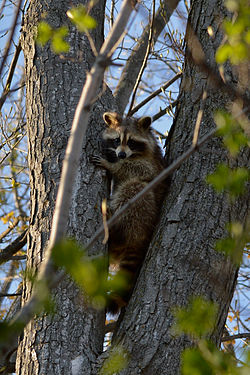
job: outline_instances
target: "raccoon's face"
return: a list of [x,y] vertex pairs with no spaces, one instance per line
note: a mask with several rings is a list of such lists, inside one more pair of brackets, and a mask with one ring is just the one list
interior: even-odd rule
[[104,113],[103,117],[108,127],[103,134],[103,139],[105,144],[106,154],[115,161],[116,158],[121,159],[142,155],[149,151],[153,146],[154,144],[151,133],[149,129],[151,122],[151,117],[145,117],[138,120],[130,119],[124,120],[116,113]]

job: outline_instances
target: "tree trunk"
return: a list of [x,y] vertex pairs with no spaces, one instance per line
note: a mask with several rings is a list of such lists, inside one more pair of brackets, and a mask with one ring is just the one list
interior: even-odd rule
[[[66,18],[66,11],[73,5],[80,1],[70,1],[50,0],[45,2],[36,0],[31,2],[25,21],[23,32],[23,47],[26,66],[27,118],[31,196],[30,228],[28,242],[28,269],[37,269],[43,259],[49,236],[55,200],[60,177],[62,163],[74,113],[86,75],[94,60],[86,34],[79,34]],[[105,316],[104,311],[96,311],[86,306],[81,292],[69,277],[63,280],[53,293],[56,309],[55,315],[44,315],[37,317],[29,323],[25,330],[24,335],[19,345],[17,360],[17,374],[47,374],[45,375],[91,373],[91,366],[98,354],[102,351]],[[99,101],[95,103],[82,151],[82,156],[75,184],[67,234],[84,245],[101,223],[100,207],[102,197],[106,195],[103,172],[96,170],[89,161],[91,155],[98,150],[97,140],[102,130],[102,113],[112,108],[113,98],[107,89]],[[41,49],[34,43],[34,30],[43,17],[54,28],[67,24],[70,30],[69,35],[70,51],[64,59],[53,53],[48,45]],[[105,0],[99,0],[92,11],[92,15],[97,21],[97,28],[91,33],[98,51],[103,41],[103,27]],[[31,293],[31,283],[26,280],[24,287],[23,302],[27,301]],[[92,249],[92,254],[100,253],[104,249],[100,239]]]
[[[205,181],[206,176],[213,171],[219,162],[228,162],[228,156],[219,139],[215,137],[209,141],[174,173],[162,213],[158,229],[152,242],[142,269],[134,292],[116,333],[115,344],[121,344],[128,353],[130,359],[127,367],[121,374],[158,374],[177,375],[180,371],[180,355],[184,348],[191,345],[191,341],[185,336],[175,337],[172,332],[173,322],[172,310],[174,306],[184,306],[192,295],[200,295],[218,304],[217,324],[211,337],[215,343],[219,343],[237,278],[237,268],[225,257],[214,250],[216,240],[225,235],[225,224],[236,220],[244,223],[249,209],[250,193],[231,203],[225,194],[217,194]],[[169,163],[174,160],[191,146],[195,123],[200,108],[203,91],[208,90],[200,132],[201,137],[215,127],[213,116],[216,109],[225,108],[230,99],[208,83],[208,76],[200,71],[199,67],[186,59],[185,68],[174,125],[167,143],[167,153]],[[214,55],[222,39],[221,22],[226,13],[221,0],[199,0],[192,3],[189,19],[191,27],[200,41],[209,64],[215,67]],[[248,165],[249,150],[241,154],[237,160],[237,166]],[[215,38],[210,38],[207,32],[207,26],[212,26]],[[227,66],[225,73],[226,77],[232,77],[232,73]],[[190,37],[188,33],[186,40]]]

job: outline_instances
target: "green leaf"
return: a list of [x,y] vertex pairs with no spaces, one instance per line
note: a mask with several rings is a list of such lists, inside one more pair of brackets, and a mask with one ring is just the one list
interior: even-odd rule
[[100,375],[113,375],[118,374],[127,366],[128,362],[128,356],[127,352],[123,349],[121,345],[116,345],[110,352],[110,353],[107,359],[105,360],[103,365],[100,371]]
[[215,120],[217,127],[217,135],[223,137],[223,142],[227,149],[228,149],[232,156],[236,156],[239,151],[241,147],[246,146],[250,144],[250,140],[248,138],[245,134],[241,126],[232,116],[232,115],[224,111],[218,111],[215,115]]
[[224,63],[228,58],[232,64],[237,65],[241,62],[248,60],[250,55],[249,50],[250,35],[249,34],[249,23],[250,15],[249,0],[229,0],[225,2],[225,4],[230,12],[235,12],[234,17],[226,19],[223,23],[224,28],[226,36],[226,43],[218,48],[216,55],[216,59],[219,64]]
[[52,48],[55,53],[63,53],[68,52],[70,46],[69,45],[64,39],[68,34],[68,28],[65,26],[63,26],[58,29],[53,31],[52,40],[51,38]]
[[9,340],[13,334],[17,333],[21,333],[23,329],[25,326],[25,324],[21,323],[15,323],[17,322],[12,323],[4,321],[5,322],[0,322],[0,342],[6,343]]
[[89,29],[92,29],[96,27],[97,23],[94,18],[93,18],[86,13],[86,8],[82,5],[80,5],[72,8],[66,12],[71,21],[75,24],[79,31],[84,32]]
[[206,340],[201,340],[198,344],[198,348],[188,349],[184,350],[182,357],[182,374],[185,375],[242,375],[248,373],[244,371],[249,366],[238,367],[233,357],[227,353],[225,353],[217,348],[214,344]]
[[249,29],[246,33],[244,38],[247,44],[250,44],[250,31]]
[[62,267],[72,276],[75,281],[84,291],[90,298],[91,302],[94,307],[103,308],[107,298],[107,274],[106,259],[103,257],[92,259],[86,256],[85,252],[74,240],[64,240],[59,243],[53,248],[52,255],[54,261],[57,266]]
[[186,308],[178,308],[174,310],[174,315],[176,319],[176,325],[174,329],[175,333],[184,333],[199,338],[205,335],[210,332],[213,328],[215,324],[215,319],[217,311],[217,307],[213,302],[208,301],[201,297],[194,297]]
[[227,255],[230,255],[234,253],[236,246],[236,240],[237,239],[228,237],[228,238],[218,240],[216,243],[216,247],[215,247],[217,251],[221,252]]
[[229,234],[228,237],[221,239],[216,242],[215,249],[220,252],[230,257],[235,264],[240,265],[242,260],[243,249],[250,240],[249,231],[249,222],[244,228],[241,223],[237,222],[232,222],[227,224],[226,228],[227,228]]
[[49,41],[52,36],[53,31],[49,24],[43,21],[41,21],[38,25],[37,35],[36,42],[41,45],[43,46]]
[[213,370],[209,364],[205,361],[201,354],[199,350],[195,348],[191,349],[185,349],[182,355],[182,375],[212,375],[214,374]]
[[249,47],[245,44],[247,43],[240,42],[232,48],[234,52],[231,56],[231,60],[232,64],[238,64],[242,61],[246,60],[248,56],[248,49]]
[[230,45],[226,44],[221,46],[220,46],[216,52],[216,59],[217,63],[222,64],[228,59],[230,58],[233,52],[233,49]]
[[216,169],[214,173],[207,176],[207,182],[213,186],[216,191],[220,192],[227,191],[231,197],[235,197],[243,193],[244,193],[246,183],[249,178],[249,171],[245,168],[241,168],[231,169],[224,164],[219,164]]

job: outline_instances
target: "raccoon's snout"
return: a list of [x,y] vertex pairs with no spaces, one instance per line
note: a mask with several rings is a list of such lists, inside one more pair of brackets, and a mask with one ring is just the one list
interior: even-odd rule
[[121,159],[125,159],[126,157],[126,153],[124,151],[120,151],[118,154],[118,158]]

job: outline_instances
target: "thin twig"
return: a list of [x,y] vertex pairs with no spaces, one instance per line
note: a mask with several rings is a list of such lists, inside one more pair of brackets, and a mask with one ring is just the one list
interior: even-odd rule
[[110,17],[110,28],[112,28],[114,23],[114,14],[115,4],[115,0],[112,0],[111,2]]
[[95,57],[99,56],[98,55],[98,53],[96,49],[94,41],[91,35],[87,29],[86,28],[85,33],[89,41],[90,45],[90,46]]
[[9,227],[3,232],[0,234],[0,241],[1,243],[3,239],[17,226],[21,218],[19,217],[15,217],[17,218],[14,218],[13,222],[11,222],[9,223]]
[[8,292],[12,283],[14,277],[16,273],[16,265],[14,261],[12,261],[9,268],[7,276],[5,276],[4,282],[1,286],[0,297],[0,310],[4,299],[5,295],[9,293]]
[[175,107],[178,103],[178,99],[177,99],[168,106],[167,107],[160,111],[152,117],[152,122],[153,122],[159,119],[159,118],[163,116]]
[[160,87],[160,89],[158,89],[155,91],[130,111],[130,116],[131,116],[147,103],[155,97],[164,91],[170,86],[178,79],[182,76],[182,73],[177,73],[174,77]]
[[0,17],[2,14],[2,12],[5,6],[6,0],[3,0],[0,10]]
[[148,58],[151,50],[153,37],[154,18],[155,16],[155,0],[153,0],[152,18],[151,19],[149,35],[147,48],[145,56],[141,67],[135,84],[133,89],[131,101],[130,106],[128,112],[128,116],[131,116],[131,112],[133,107],[136,94],[138,87],[142,77],[144,71],[146,67]]
[[193,146],[195,146],[197,144],[198,140],[200,127],[203,115],[205,104],[205,103],[207,96],[207,92],[205,89],[202,96],[202,99],[200,103],[200,108],[198,112],[198,113],[194,130],[193,139],[192,144],[193,142]]
[[10,66],[8,75],[5,86],[3,92],[3,93],[0,99],[0,111],[2,108],[3,104],[4,104],[7,97],[10,92],[10,86],[13,78],[17,63],[21,50],[21,43],[19,38],[19,42],[15,50],[15,52]]
[[223,342],[228,341],[232,341],[236,339],[250,339],[250,333],[239,333],[241,334],[230,335],[222,337],[221,341]]
[[0,76],[1,78],[2,71],[6,60],[8,56],[12,41],[17,24],[17,22],[21,6],[22,2],[22,0],[19,0],[17,7],[16,12],[12,26],[9,38],[6,44],[6,46],[0,68]]
[[0,296],[1,298],[6,297],[11,297],[20,296],[23,294],[21,293],[7,293],[3,294],[5,293],[0,293]]

